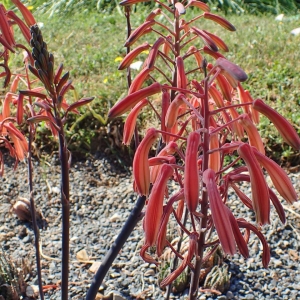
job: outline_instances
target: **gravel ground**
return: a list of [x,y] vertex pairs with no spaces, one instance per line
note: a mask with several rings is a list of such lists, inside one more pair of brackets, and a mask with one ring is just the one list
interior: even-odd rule
[[[131,173],[113,165],[104,157],[96,157],[86,161],[73,163],[70,173],[71,195],[71,210],[70,249],[71,253],[70,276],[70,299],[84,299],[93,274],[90,270],[91,264],[80,263],[76,257],[80,250],[86,250],[89,260],[100,262],[110,246],[128,215],[137,197],[132,191]],[[251,236],[249,245],[250,259],[244,260],[239,254],[227,261],[231,275],[230,288],[221,295],[205,292],[198,297],[202,300],[221,299],[300,299],[300,266],[299,261],[300,239],[300,207],[288,207],[286,224],[282,225],[272,210],[272,224],[262,229],[271,247],[271,261],[268,269],[263,269],[261,261],[261,244],[255,236]],[[59,168],[56,157],[47,161],[34,163],[35,200],[46,220],[47,226],[40,230],[43,258],[42,257],[43,279],[45,284],[60,284],[61,225],[59,190]],[[34,266],[34,239],[31,224],[17,220],[16,216],[10,213],[12,203],[20,197],[28,198],[27,171],[25,164],[20,164],[15,172],[9,164],[5,166],[5,175],[0,181],[0,245],[11,258],[25,258],[32,263],[32,274],[25,277],[28,284],[37,284]],[[104,295],[111,293],[120,295],[119,299],[164,299],[164,292],[157,287],[157,274],[155,266],[144,263],[139,256],[139,250],[143,242],[141,224],[132,234],[114,263],[99,292]],[[253,214],[244,208],[237,199],[231,196],[231,206],[236,216],[253,220]],[[60,288],[45,292],[45,299],[60,299]],[[299,194],[300,191],[300,173],[289,174]],[[182,294],[172,295],[171,299],[185,299],[186,291]]]

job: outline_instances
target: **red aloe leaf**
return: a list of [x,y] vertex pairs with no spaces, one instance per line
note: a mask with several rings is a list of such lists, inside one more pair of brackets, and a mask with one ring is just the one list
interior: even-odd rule
[[[249,99],[248,98],[246,92],[243,88],[241,84],[239,82],[237,88],[237,89],[239,97],[240,103],[247,103]],[[244,112],[245,113],[250,114],[249,106],[247,105],[248,106],[244,106],[246,105],[242,106],[242,108]]]
[[166,240],[167,224],[168,226],[169,217],[173,210],[173,206],[174,202],[179,201],[179,200],[184,198],[183,191],[181,190],[174,195],[169,199],[167,204],[164,208],[163,211],[163,215],[162,215],[158,233],[156,245],[156,252],[159,258],[161,256],[164,248],[165,246]]
[[224,58],[224,56],[219,52],[212,51],[208,46],[204,46],[203,49],[204,53],[205,53],[211,56],[216,59],[220,58],[220,57]]
[[151,48],[147,61],[147,66],[149,69],[153,69],[157,56],[158,51],[160,46],[164,44],[165,40],[163,37],[159,37],[156,41]]
[[24,149],[24,145],[14,134],[10,134],[10,137],[14,145],[15,153],[18,159],[18,160],[23,161],[25,159],[25,155],[29,152]]
[[150,47],[150,45],[146,42],[141,45],[130,51],[124,58],[120,64],[118,68],[118,70],[122,70],[129,67],[130,65],[137,56],[142,52],[149,49]]
[[187,55],[188,55],[192,53],[194,56],[195,57],[198,68],[202,67],[203,57],[199,51],[195,46],[191,46],[188,50],[186,54]]
[[43,99],[47,99],[47,96],[44,94],[31,90],[19,90],[19,93],[25,96],[28,96],[35,97]]
[[210,10],[209,6],[205,3],[197,0],[190,0],[186,6],[186,8],[190,6],[193,6],[199,8],[203,11],[205,12],[209,12]]
[[7,18],[6,15],[6,11],[4,6],[2,5],[4,4],[0,4],[0,27],[2,34],[4,38],[10,46],[11,47],[12,47],[16,44]]
[[193,132],[189,134],[187,141],[187,146],[185,155],[184,184],[184,194],[186,203],[188,208],[191,213],[195,213],[199,202],[199,182],[200,184],[199,175],[199,170],[197,160],[198,162],[198,150],[200,142],[200,134],[197,132]]
[[255,149],[253,149],[253,152],[255,156],[258,161],[267,171],[270,176],[273,183],[276,189],[283,198],[291,204],[293,204],[298,198],[296,191],[290,179],[284,170],[275,162],[269,158],[264,155],[263,155]]
[[177,56],[179,57],[176,57],[176,61],[177,77],[177,87],[179,88],[186,89],[187,87],[187,78],[185,73],[184,62],[182,57],[181,56]]
[[273,190],[269,188],[269,192],[270,198],[273,204],[280,219],[283,224],[286,222],[285,212],[283,207],[281,203],[276,195]]
[[151,0],[124,0],[119,3],[121,6],[126,6],[139,3],[142,2],[147,2]]
[[144,99],[137,104],[136,104],[130,112],[127,117],[124,125],[123,136],[123,144],[128,145],[130,145],[131,140],[133,136],[135,127],[136,126],[136,122],[138,115],[143,107],[147,105],[148,103],[147,99]]
[[[246,195],[232,182],[231,181],[230,185],[234,190],[237,195],[243,203],[244,204],[250,209],[253,210],[252,202],[247,195]],[[248,176],[247,174],[246,176]],[[250,179],[249,180],[250,182]]]
[[226,59],[221,57],[219,58],[218,58],[215,64],[217,66],[224,70],[224,71],[228,73],[235,79],[240,82],[246,81],[248,77],[247,75],[240,67]]
[[202,31],[207,34],[214,42],[217,46],[219,48],[225,52],[228,52],[229,50],[227,46],[223,40],[217,36],[205,30]]
[[162,88],[160,84],[156,82],[149,86],[145,88],[135,92],[129,95],[123,99],[121,100],[111,108],[108,114],[108,117],[113,118],[121,115],[137,104],[140,101],[145,98],[155,94],[161,92]]
[[175,163],[176,160],[174,156],[170,155],[166,155],[168,156],[161,156],[153,157],[148,159],[149,165],[150,167],[159,165],[166,164]]
[[133,93],[139,90],[142,86],[145,81],[149,76],[149,75],[152,70],[148,68],[145,68],[135,77],[130,86],[128,91],[128,95]]
[[248,258],[249,256],[249,252],[247,244],[244,238],[239,229],[239,227],[237,221],[228,207],[226,207],[227,209],[227,211],[231,225],[235,240],[240,252],[244,258]]
[[270,214],[270,210],[269,191],[261,168],[253,152],[252,147],[247,144],[241,144],[238,149],[238,153],[245,162],[248,168],[249,172],[251,185],[252,197],[253,208],[256,214],[256,220],[258,224],[262,225],[271,223],[269,218]]
[[86,105],[95,99],[93,98],[95,97],[86,97],[88,98],[83,98],[74,103],[69,106],[68,107],[66,111],[66,113],[74,110],[79,107]]
[[24,95],[20,94],[19,95],[17,101],[17,124],[20,125],[22,123],[23,119],[23,110],[24,112],[23,101]]
[[253,108],[261,113],[267,117],[275,126],[279,132],[282,137],[284,141],[296,150],[300,150],[300,138],[299,136],[291,124],[281,115],[275,110],[266,104],[261,100],[260,99],[256,99],[253,104]]
[[7,14],[7,16],[15,21],[19,27],[23,35],[28,43],[29,45],[30,43],[31,35],[30,30],[22,20],[12,11],[8,11]]
[[136,151],[133,162],[133,174],[137,190],[140,195],[148,195],[150,186],[150,172],[148,158],[149,151],[153,143],[155,142],[159,135],[155,128],[149,128],[144,138],[139,145]]
[[12,101],[12,97],[13,99],[14,94],[10,92],[9,92],[7,93],[6,94],[3,102],[2,109],[2,115],[3,119],[7,119],[5,118],[10,117],[10,104]]
[[[208,163],[208,167],[214,171],[214,172],[218,172],[220,169],[221,165],[220,156],[220,152],[218,151],[214,151],[213,153],[209,154]],[[214,127],[210,127],[209,130],[210,134],[209,145],[209,150],[211,150],[219,148],[219,142],[218,133],[210,133],[215,129]]]
[[56,129],[54,130],[60,131],[60,127],[52,121],[49,115],[48,116],[44,115],[37,115],[39,116],[34,116],[27,119],[28,122],[31,123],[39,123],[44,121],[49,123],[50,127],[51,125]]
[[226,29],[230,31],[236,31],[236,28],[228,21],[224,18],[220,16],[207,12],[204,12],[203,16],[206,20],[207,19],[211,20],[217,23]]
[[222,247],[225,253],[233,256],[236,252],[236,247],[233,232],[228,214],[226,205],[223,202],[219,193],[217,185],[215,181],[216,174],[213,170],[208,169],[203,172],[203,181],[205,184],[209,199],[212,218],[220,241]]
[[[166,115],[171,102],[170,100],[171,98],[170,93],[167,91],[163,91],[162,95],[161,110],[161,130],[167,133],[168,129],[166,126],[165,119],[166,121]],[[166,134],[162,134],[162,138],[164,143],[168,143],[169,141],[169,136]]]
[[[232,127],[237,136],[241,139],[244,137],[244,129],[240,122],[234,122],[233,124],[232,122]],[[232,120],[236,120],[239,116],[239,115],[235,108],[233,107],[228,107],[229,112]],[[226,101],[225,100],[225,105],[228,106],[232,105],[231,104],[230,102]]]
[[181,98],[186,97],[182,94],[178,94],[175,98],[171,103],[168,108],[165,119],[165,124],[167,128],[172,128],[175,124],[177,120],[179,110],[181,105],[185,103],[184,102]]
[[130,46],[142,36],[146,31],[147,30],[152,27],[155,23],[155,21],[154,20],[150,20],[145,22],[133,31],[128,38],[124,45],[124,47],[128,47]]
[[36,22],[32,14],[26,6],[19,0],[11,0],[18,8],[21,13],[22,14],[24,19],[26,23],[29,27],[37,23]]
[[223,96],[227,101],[231,102],[232,98],[232,93],[231,91],[232,89],[226,78],[221,74],[220,74],[216,77],[216,81],[220,89]]
[[161,10],[162,9],[158,8],[154,10],[146,17],[145,21],[147,21],[154,20],[154,19],[156,16],[161,14]]
[[188,253],[184,258],[184,259],[177,269],[174,271],[164,279],[161,281],[160,285],[162,288],[170,284],[181,274],[191,261],[194,256],[197,252],[197,248],[198,234],[195,232],[194,232],[190,234],[189,238],[189,242]]
[[218,51],[218,47],[217,46],[211,37],[206,33],[202,30],[199,29],[195,27],[192,27],[191,30],[192,33],[194,33],[200,37],[201,37],[204,42],[211,50],[216,52]]
[[20,75],[17,75],[12,82],[12,83],[10,87],[10,92],[15,93],[16,93],[20,79]]
[[263,257],[262,259],[263,265],[266,269],[267,268],[270,261],[270,250],[266,240],[262,233],[253,225],[243,219],[237,219],[238,226],[241,228],[245,228],[245,229],[253,231],[258,237],[260,239],[263,246]]
[[150,194],[148,203],[146,208],[144,221],[145,243],[147,245],[152,246],[156,244],[159,229],[163,212],[163,206],[164,194],[168,180],[172,175],[174,170],[170,165],[164,164],[161,169],[157,180],[154,184]]
[[256,127],[251,120],[247,114],[243,114],[240,119],[239,121],[240,123],[246,131],[248,136],[249,142],[250,145],[254,147],[261,153],[264,155],[265,153],[265,148],[263,142],[259,133]]
[[15,136],[20,140],[24,140],[25,139],[23,134],[16,128],[12,122],[7,122],[2,124],[9,132],[10,133]]
[[0,42],[3,46],[11,51],[11,52],[15,53],[15,51],[11,45],[1,36],[0,37]]
[[44,109],[45,111],[49,111],[49,113],[52,109],[52,107],[45,101],[37,101],[39,102],[34,102],[33,104],[38,107]]
[[[176,151],[178,149],[178,145],[175,142],[171,141],[162,149],[156,157],[158,158],[161,157],[165,157],[168,155],[173,155]],[[157,166],[152,166],[150,170],[150,182],[153,183],[156,181],[157,177],[161,167],[160,165],[155,165]]]

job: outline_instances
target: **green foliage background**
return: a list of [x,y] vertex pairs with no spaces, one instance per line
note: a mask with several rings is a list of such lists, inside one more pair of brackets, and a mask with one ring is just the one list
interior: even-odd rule
[[[202,0],[216,10],[222,11],[226,14],[231,13],[241,14],[242,13],[259,14],[264,13],[274,14],[287,13],[296,14],[300,8],[300,0],[227,0]],[[51,15],[58,13],[62,14],[87,11],[94,11],[111,13],[114,9],[118,7],[118,0],[25,0],[24,3],[28,5],[32,5],[34,8],[43,12],[47,12]],[[155,6],[154,1],[146,1],[148,2],[138,4],[137,6]],[[4,0],[4,5],[10,2],[9,0]]]

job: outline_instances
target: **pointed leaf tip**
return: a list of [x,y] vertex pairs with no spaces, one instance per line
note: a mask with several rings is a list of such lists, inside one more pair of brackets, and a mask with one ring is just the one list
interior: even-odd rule
[[221,57],[219,57],[216,61],[216,66],[218,66],[230,75],[235,79],[239,81],[239,82],[243,82],[247,80],[248,76],[247,75],[240,67],[226,59]]
[[207,19],[211,20],[217,23],[226,29],[230,31],[236,31],[236,28],[228,21],[224,18],[222,17],[209,12],[204,12],[203,16],[206,20]]
[[190,6],[194,6],[199,8],[200,9],[205,12],[209,12],[210,10],[209,6],[203,2],[194,0],[190,0],[188,4],[187,3],[186,8]]
[[128,6],[134,4],[136,4],[142,2],[147,2],[151,0],[124,0],[119,3],[121,6]]

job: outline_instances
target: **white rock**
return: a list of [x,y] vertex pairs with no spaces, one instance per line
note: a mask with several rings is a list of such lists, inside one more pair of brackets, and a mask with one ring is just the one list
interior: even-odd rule
[[291,31],[291,34],[296,36],[300,34],[300,27],[298,28],[296,28]]
[[284,14],[278,14],[280,15],[276,16],[275,20],[278,21],[282,21],[284,16]]
[[59,194],[61,191],[62,190],[58,187],[52,187],[52,193],[57,194]]
[[121,218],[122,217],[118,214],[116,213],[111,217],[110,218],[110,222],[115,222],[120,220]]
[[33,297],[35,298],[39,296],[39,287],[36,285],[30,285],[32,286],[27,286],[26,291],[26,296],[29,297]]
[[98,270],[101,264],[101,262],[94,262],[89,269],[89,271],[95,274]]
[[142,61],[138,61],[133,63],[130,65],[130,68],[136,70],[140,70],[140,69],[143,64],[143,62]]

